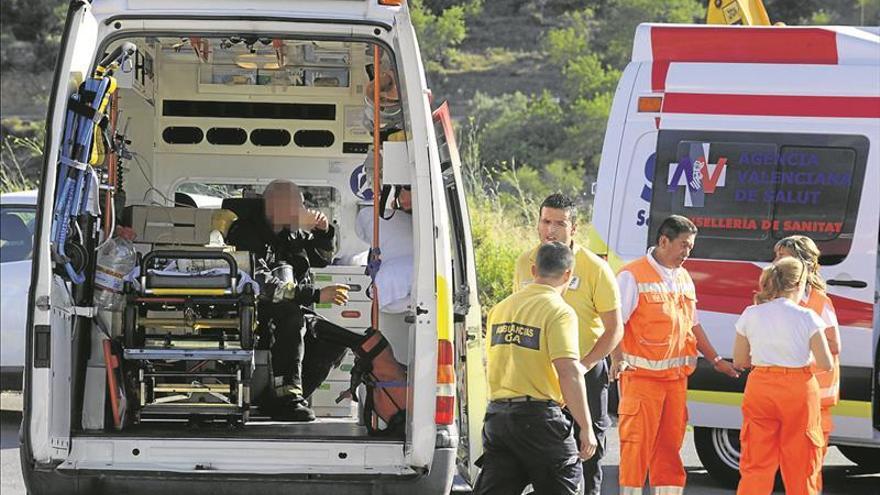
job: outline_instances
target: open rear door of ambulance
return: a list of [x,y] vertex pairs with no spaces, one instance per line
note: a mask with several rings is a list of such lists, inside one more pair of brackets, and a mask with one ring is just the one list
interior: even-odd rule
[[21,455],[24,477],[29,487],[33,486],[32,475],[35,467],[56,465],[67,458],[70,446],[72,408],[71,391],[72,358],[71,345],[76,326],[87,329],[88,321],[74,315],[75,307],[71,294],[75,293],[74,287],[53,273],[50,251],[50,239],[57,160],[68,97],[90,72],[97,44],[99,26],[88,2],[71,2],[68,12],[55,73],[46,125],[45,149],[40,193],[38,201],[38,218],[35,235],[26,344]]
[[449,221],[450,247],[452,255],[453,295],[454,364],[456,383],[455,389],[457,422],[459,430],[459,446],[457,459],[458,475],[471,485],[475,482],[477,471],[474,461],[482,454],[481,430],[488,397],[484,362],[483,341],[481,327],[481,313],[478,299],[472,241],[466,198],[461,175],[461,164],[453,129],[448,103],[444,102],[432,113],[440,158]]

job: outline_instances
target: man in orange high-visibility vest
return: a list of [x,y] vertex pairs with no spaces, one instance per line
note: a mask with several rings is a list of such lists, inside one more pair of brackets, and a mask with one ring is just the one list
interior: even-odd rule
[[649,474],[654,495],[675,495],[683,493],[686,475],[680,455],[687,424],[687,378],[696,368],[698,350],[713,364],[716,370],[735,378],[740,375],[730,362],[722,359],[713,348],[697,319],[695,287],[688,273],[682,266],[693,248],[697,231],[696,226],[685,217],[673,215],[662,222],[658,230],[656,246],[650,249],[647,255],[624,266],[617,277],[621,292],[621,306],[625,337],[612,355],[612,377],[619,377],[621,396],[619,407],[620,462],[619,481],[621,495],[641,495],[645,477]]

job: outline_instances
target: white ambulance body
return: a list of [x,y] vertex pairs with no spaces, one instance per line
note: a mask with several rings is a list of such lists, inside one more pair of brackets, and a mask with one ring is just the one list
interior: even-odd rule
[[[408,10],[400,1],[211,0],[97,0],[70,4],[50,102],[29,304],[21,457],[28,493],[205,493],[449,493],[455,475],[470,482],[480,447],[480,428],[485,401],[478,303],[468,218],[448,107],[433,108]],[[303,424],[279,424],[251,419],[236,429],[186,428],[180,424],[145,422],[114,432],[106,404],[103,362],[89,300],[73,303],[82,289],[60,274],[49,251],[60,143],[69,97],[106,54],[125,41],[136,45],[137,57],[119,70],[118,130],[125,133],[131,155],[124,164],[126,205],[149,205],[175,209],[175,195],[241,186],[259,193],[272,179],[287,178],[302,185],[314,207],[326,211],[337,229],[339,262],[317,275],[317,282],[337,276],[363,278],[364,267],[350,259],[369,246],[355,236],[357,212],[372,205],[364,190],[368,174],[363,165],[372,138],[364,126],[365,96],[373,47],[380,46],[399,86],[405,138],[395,143],[398,183],[412,186],[414,271],[409,313],[394,322],[393,353],[408,365],[406,437],[369,436],[354,414]],[[353,293],[351,306],[340,318],[357,317],[360,328],[369,324],[370,302]],[[94,278],[94,268],[84,269],[87,282]],[[331,400],[325,408],[338,412]]]
[[[761,269],[774,258],[773,247],[777,240],[796,233],[813,237],[822,252],[821,271],[836,309],[842,335],[841,402],[833,411],[836,425],[831,440],[856,462],[877,462],[880,444],[880,423],[877,350],[880,325],[878,306],[878,227],[880,216],[880,40],[878,28],[730,27],[643,24],[637,28],[632,57],[618,85],[607,128],[596,190],[593,221],[596,252],[606,254],[615,268],[644,254],[654,241],[659,223],[669,214],[687,215],[700,227],[696,246],[686,266],[697,286],[699,318],[719,353],[731,358],[735,320],[751,302]],[[722,479],[735,479],[739,453],[740,406],[745,379],[732,380],[716,372],[703,360],[689,382],[689,412],[700,456],[708,469]]]

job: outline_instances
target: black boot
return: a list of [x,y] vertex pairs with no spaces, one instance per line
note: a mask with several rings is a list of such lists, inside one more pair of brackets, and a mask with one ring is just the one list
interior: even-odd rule
[[316,420],[313,410],[306,405],[305,400],[301,397],[290,397],[292,398],[281,399],[275,407],[272,415],[272,419],[280,421],[309,422]]

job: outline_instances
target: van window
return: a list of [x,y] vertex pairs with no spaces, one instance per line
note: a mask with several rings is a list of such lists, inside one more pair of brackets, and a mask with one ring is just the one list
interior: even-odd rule
[[867,138],[860,136],[682,131],[671,130],[659,132],[652,198],[649,243],[653,242],[662,219],[672,214],[684,215],[694,221],[700,231],[692,257],[696,258],[757,261],[773,261],[773,245],[781,238],[795,234],[807,235],[816,242],[823,254],[821,263],[827,265],[840,263],[848,254],[856,221],[863,182],[868,148]]
[[33,245],[33,234],[36,211],[36,207],[26,206],[10,205],[0,207],[0,262],[5,263],[30,259]]

